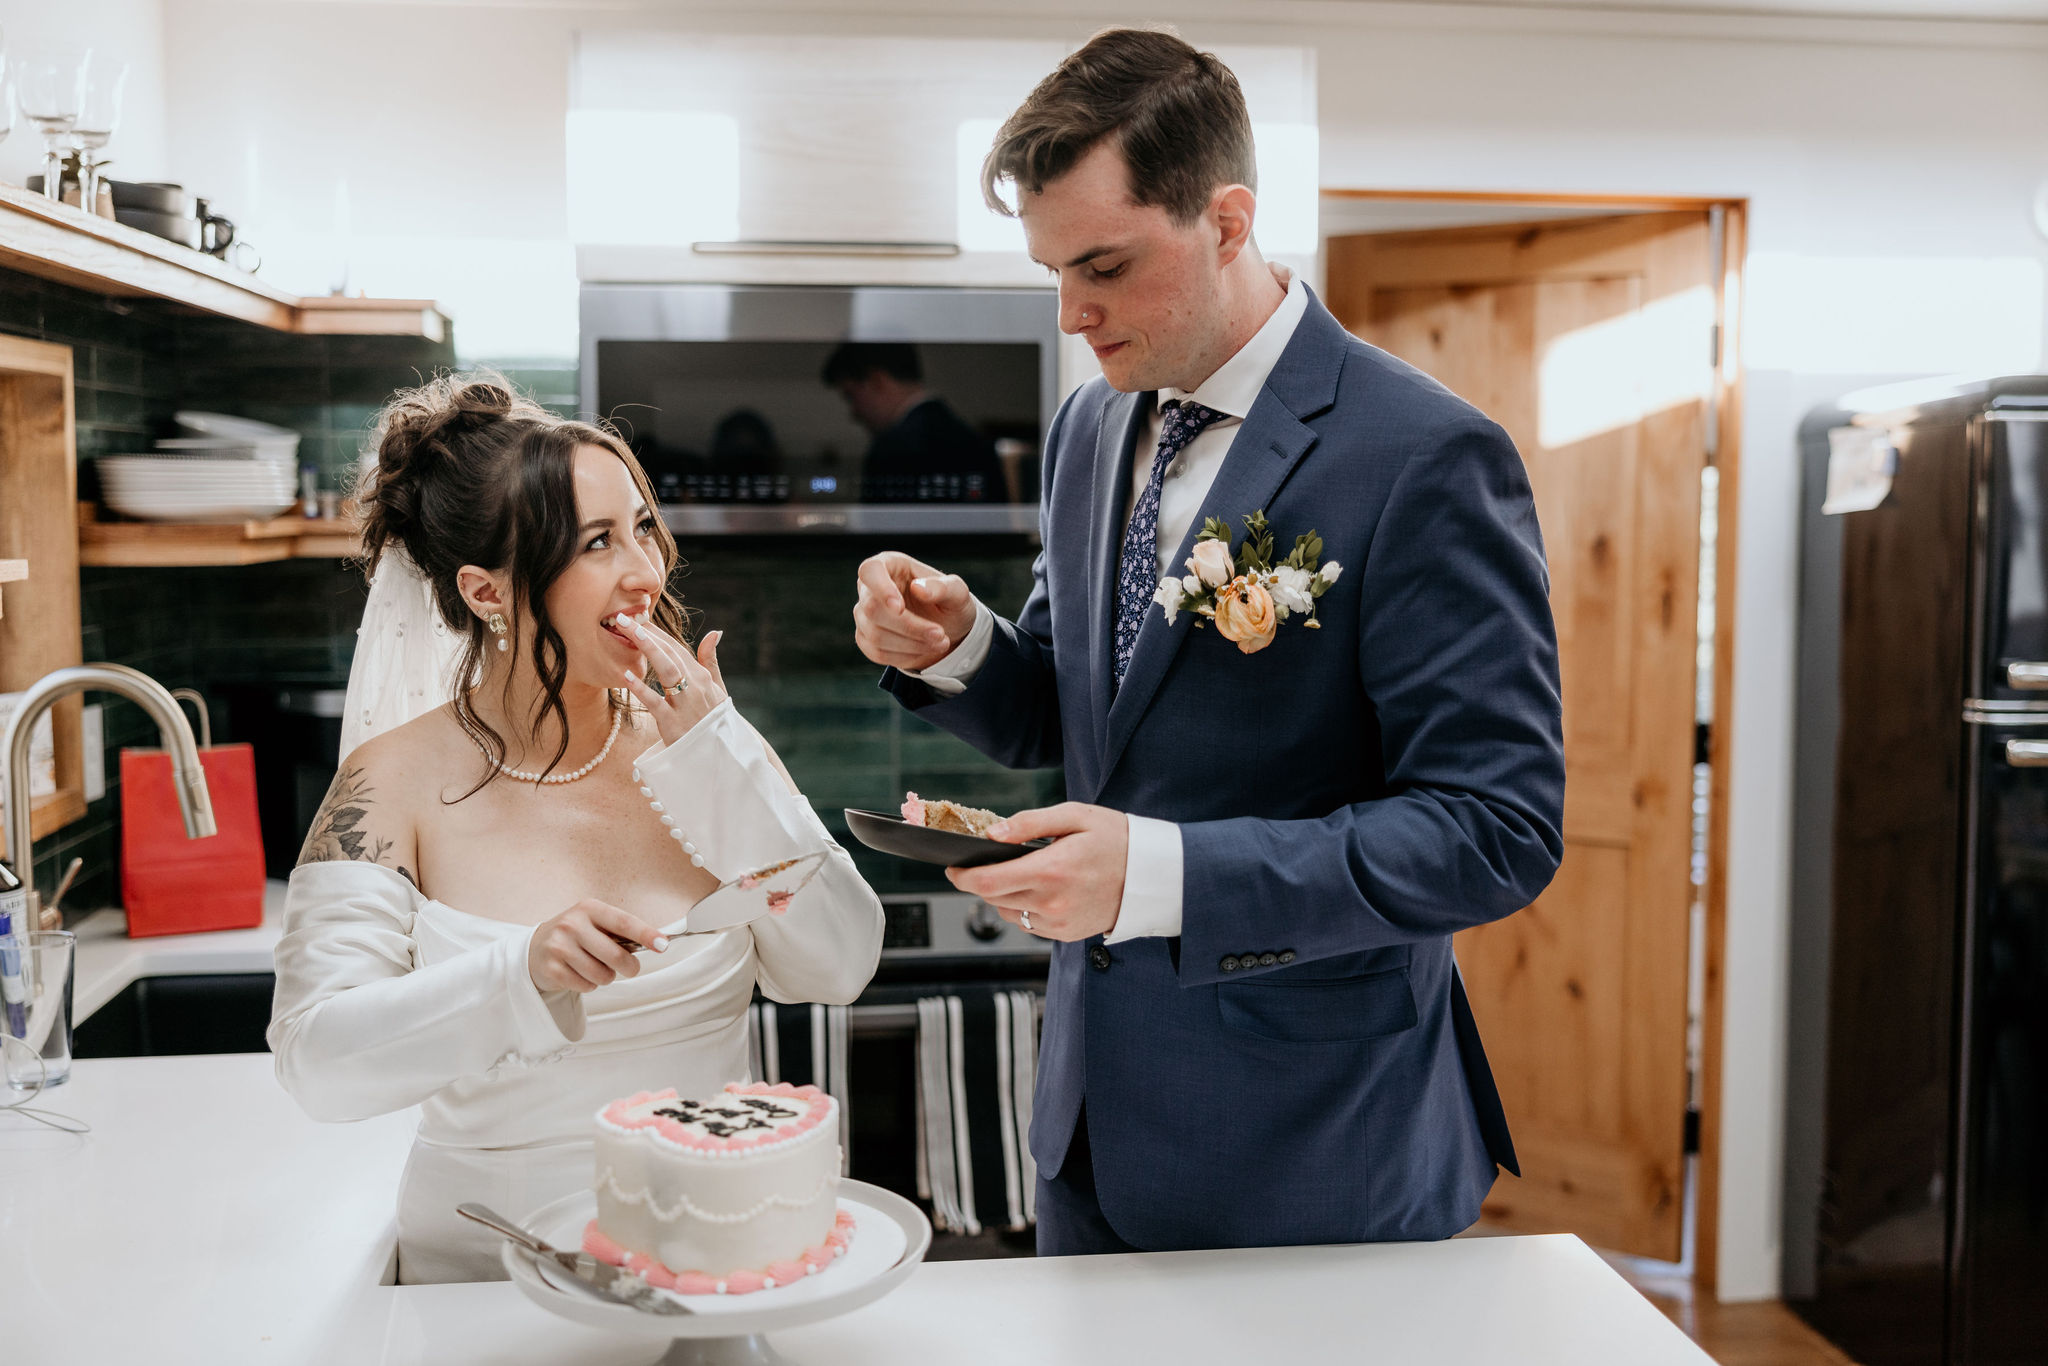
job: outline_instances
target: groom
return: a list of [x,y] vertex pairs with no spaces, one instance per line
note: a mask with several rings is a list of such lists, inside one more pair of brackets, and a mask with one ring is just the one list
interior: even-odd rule
[[[1059,410],[1043,456],[1042,552],[1018,619],[996,618],[959,579],[896,551],[873,556],[859,570],[856,639],[900,702],[1012,768],[1064,764],[1070,803],[1009,817],[997,838],[1059,837],[1051,848],[950,879],[1055,942],[1031,1132],[1041,1254],[1443,1238],[1473,1223],[1498,1166],[1517,1171],[1507,1126],[1452,956],[1452,932],[1506,916],[1535,899],[1558,868],[1564,787],[1557,660],[1541,539],[1524,466],[1502,429],[1418,371],[1348,336],[1309,291],[1266,265],[1252,240],[1255,174],[1250,124],[1237,81],[1217,60],[1162,32],[1110,29],[1067,59],[1006,122],[984,166],[985,189],[1011,182],[1032,255],[1058,278],[1061,329],[1087,339],[1103,369]],[[1187,578],[1196,535],[1211,517],[1230,525],[1235,572],[1243,572],[1245,517],[1261,511],[1272,527],[1276,562],[1313,529],[1337,581],[1275,628],[1270,594],[1244,586],[1218,621],[1154,605],[1161,577]]]

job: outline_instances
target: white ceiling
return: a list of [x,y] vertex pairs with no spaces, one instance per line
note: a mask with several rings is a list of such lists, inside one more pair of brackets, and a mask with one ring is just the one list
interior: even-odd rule
[[1711,14],[1950,20],[2048,21],[2048,0],[1425,0],[1430,5],[1442,7],[1463,6],[1495,9],[1512,8],[1666,14]]

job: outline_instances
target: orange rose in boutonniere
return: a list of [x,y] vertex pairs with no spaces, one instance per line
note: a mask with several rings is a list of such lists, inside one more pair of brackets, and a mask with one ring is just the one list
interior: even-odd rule
[[1257,652],[1271,643],[1278,628],[1274,600],[1265,588],[1242,575],[1217,590],[1214,605],[1214,617],[1219,633],[1237,645],[1241,652],[1248,654]]

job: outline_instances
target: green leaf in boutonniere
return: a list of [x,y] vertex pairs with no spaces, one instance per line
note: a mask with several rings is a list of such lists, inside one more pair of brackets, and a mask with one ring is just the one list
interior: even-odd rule
[[1212,517],[1205,520],[1203,527],[1197,538],[1199,540],[1220,540],[1228,544],[1231,538],[1227,524],[1221,519]]

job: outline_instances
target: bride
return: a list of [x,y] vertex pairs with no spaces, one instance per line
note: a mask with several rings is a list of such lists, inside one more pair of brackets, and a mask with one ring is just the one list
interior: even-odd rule
[[[401,1282],[502,1279],[494,1236],[454,1214],[459,1202],[478,1200],[517,1218],[591,1182],[590,1118],[608,1100],[646,1088],[705,1093],[746,1075],[745,1017],[755,985],[776,1001],[849,1002],[879,961],[882,909],[759,734],[737,713],[720,679],[716,631],[688,649],[680,605],[665,586],[678,557],[638,462],[613,434],[549,414],[493,378],[446,378],[396,397],[380,416],[376,459],[357,492],[374,580],[350,685],[340,767],[289,883],[269,1040],[280,1082],[316,1120],[348,1122],[418,1104],[422,1117],[397,1202]],[[818,875],[777,914],[725,933],[662,938],[659,933],[724,880],[814,850],[828,856]]]

